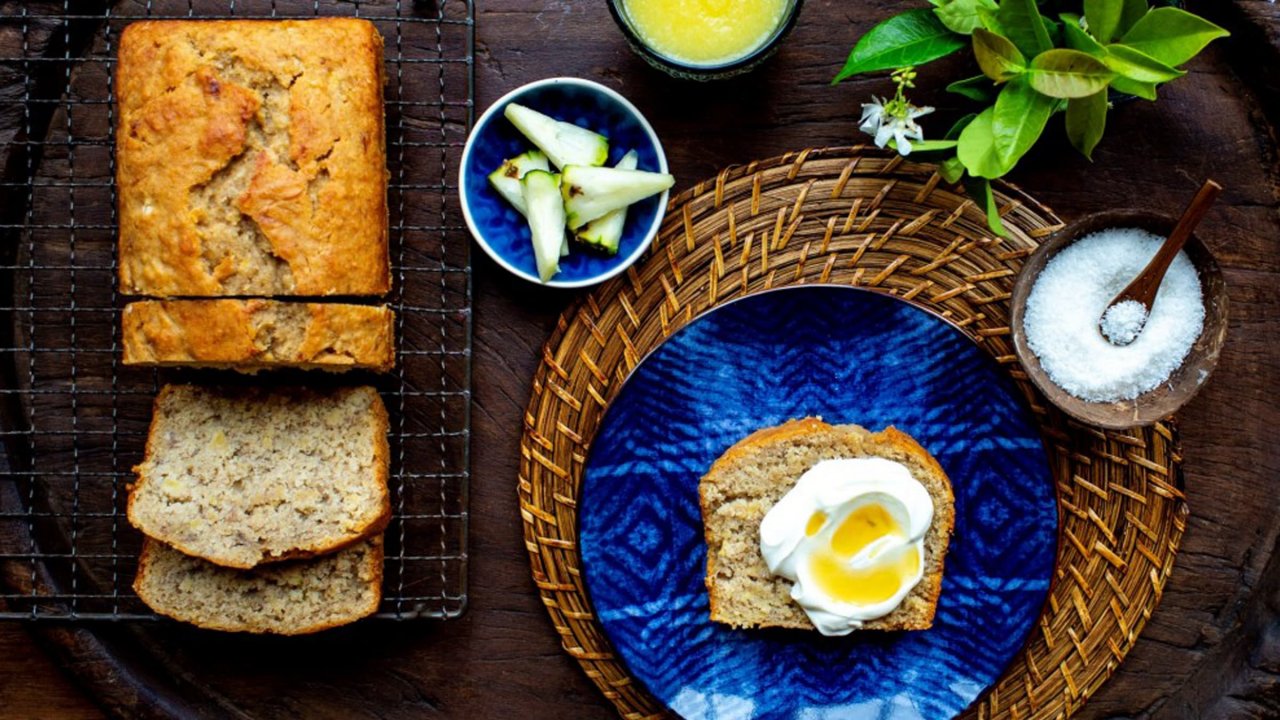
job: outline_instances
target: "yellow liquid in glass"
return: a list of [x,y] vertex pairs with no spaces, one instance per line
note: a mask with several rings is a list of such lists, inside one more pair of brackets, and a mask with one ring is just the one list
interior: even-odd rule
[[781,21],[789,0],[624,0],[623,8],[637,34],[646,45],[663,56],[688,65],[721,65],[746,56],[767,42]]

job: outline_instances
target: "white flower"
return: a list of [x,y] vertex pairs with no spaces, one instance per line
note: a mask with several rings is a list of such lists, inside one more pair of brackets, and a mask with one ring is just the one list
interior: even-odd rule
[[891,136],[894,141],[897,151],[904,156],[908,155],[912,150],[911,140],[921,141],[924,139],[922,129],[914,119],[933,112],[934,108],[929,106],[919,107],[907,104],[907,112],[905,117],[890,117],[876,134],[875,140],[878,147],[885,148]]
[[860,130],[874,137],[876,146],[884,149],[892,139],[897,150],[902,155],[908,155],[912,150],[911,140],[920,141],[924,139],[922,129],[915,119],[935,111],[933,107],[927,106],[919,107],[906,102],[889,102],[887,108],[884,99],[873,96],[872,102],[862,104],[862,115],[860,119]]
[[888,100],[872,95],[872,102],[861,104],[862,112],[859,126],[861,131],[873,136],[876,145],[882,149],[892,142],[895,148],[903,157],[912,151],[912,140],[924,141],[923,130],[915,120],[934,111],[933,107],[912,105],[906,97],[905,90],[914,87],[915,71],[910,66],[894,71],[891,77],[897,87],[894,97]]
[[873,95],[871,103],[866,103],[862,104],[862,115],[860,121],[860,130],[865,133],[874,135],[878,130],[884,117],[884,100]]

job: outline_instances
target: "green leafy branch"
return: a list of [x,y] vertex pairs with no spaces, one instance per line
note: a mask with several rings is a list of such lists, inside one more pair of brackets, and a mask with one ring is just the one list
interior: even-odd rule
[[[989,182],[1008,173],[1037,142],[1053,114],[1064,112],[1067,140],[1089,159],[1104,134],[1111,91],[1155,101],[1159,85],[1186,74],[1179,67],[1197,55],[1209,42],[1229,34],[1217,25],[1176,7],[1150,7],[1146,0],[1082,0],[1077,13],[1059,13],[1056,20],[1043,16],[1037,0],[930,0],[933,7],[908,10],[877,24],[858,41],[832,84],[858,74],[918,67],[970,46],[982,74],[951,83],[946,90],[986,106],[960,119],[941,140],[920,140],[909,147],[938,161],[942,177],[949,183],[963,183],[971,195],[986,211],[992,232],[1004,234]],[[899,97],[904,108],[914,107]]]

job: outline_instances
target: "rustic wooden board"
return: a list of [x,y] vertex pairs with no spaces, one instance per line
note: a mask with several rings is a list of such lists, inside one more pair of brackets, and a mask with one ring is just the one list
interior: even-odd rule
[[[1061,143],[1038,149],[1012,178],[1067,219],[1106,207],[1135,204],[1174,212],[1209,174],[1228,188],[1203,230],[1227,274],[1233,320],[1220,367],[1206,389],[1182,414],[1186,488],[1192,517],[1163,601],[1117,676],[1092,699],[1078,717],[1273,717],[1280,713],[1280,561],[1274,551],[1280,531],[1280,451],[1268,432],[1280,419],[1273,397],[1280,373],[1274,338],[1280,337],[1280,167],[1276,156],[1280,15],[1266,0],[1191,4],[1231,27],[1234,38],[1209,50],[1188,76],[1169,86],[1158,104],[1131,103],[1115,114],[1091,165]],[[197,687],[211,688],[245,714],[256,717],[504,717],[514,710],[528,718],[611,717],[613,712],[559,645],[530,580],[513,490],[521,419],[542,342],[573,294],[543,291],[511,279],[484,259],[476,269],[471,578],[471,611],[457,622],[406,624],[296,643],[240,642],[165,627],[35,628],[58,659],[114,715],[136,714],[144,703],[193,697]],[[857,106],[870,92],[886,93],[885,80],[862,80],[832,89],[826,84],[854,38],[901,3],[808,0],[797,30],[777,57],[756,75],[715,86],[684,85],[657,75],[629,53],[601,3],[479,1],[477,9],[477,98],[480,109],[521,82],[555,74],[574,74],[599,80],[626,93],[654,121],[682,189],[726,165],[809,146],[846,144],[855,139]],[[0,685],[0,716],[94,712],[89,701],[49,705],[42,694],[57,691],[48,666],[26,665],[36,649],[15,625],[3,625]],[[920,93],[948,116],[960,108],[929,75]],[[158,665],[153,645],[179,647],[169,667]],[[22,78],[0,76],[0,95],[11,97]],[[14,118],[0,114],[0,140],[12,136]],[[0,48],[15,40],[0,32]]]

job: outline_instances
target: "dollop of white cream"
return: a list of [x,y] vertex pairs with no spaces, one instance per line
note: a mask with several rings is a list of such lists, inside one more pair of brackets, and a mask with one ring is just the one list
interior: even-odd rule
[[[760,529],[761,552],[771,572],[793,581],[791,594],[821,634],[829,636],[845,635],[862,626],[864,622],[885,616],[895,609],[924,576],[924,537],[931,523],[934,510],[932,499],[926,489],[903,464],[884,458],[870,457],[825,460],[810,468],[764,517]],[[886,536],[867,546],[850,560],[855,566],[872,564],[906,545],[914,545],[920,557],[916,574],[905,580],[893,596],[882,602],[866,605],[843,602],[826,594],[812,577],[809,560],[824,543],[830,545],[831,527],[838,527],[849,514],[868,502],[876,502],[889,512],[908,537]],[[811,517],[817,512],[825,513],[827,529],[810,536],[805,532]]]

